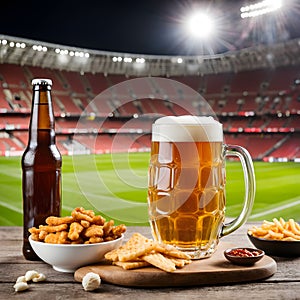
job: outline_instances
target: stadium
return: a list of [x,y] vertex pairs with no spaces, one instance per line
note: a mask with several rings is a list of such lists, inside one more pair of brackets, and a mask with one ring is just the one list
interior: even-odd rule
[[[110,51],[71,46],[4,34],[0,34],[0,139],[1,179],[0,204],[1,208],[0,225],[22,225],[21,175],[20,158],[28,142],[28,128],[30,117],[32,91],[31,82],[32,78],[51,78],[53,82],[52,97],[55,116],[56,142],[63,157],[63,213],[67,215],[74,206],[96,207],[106,215],[126,224],[147,224],[146,197],[147,173],[151,143],[151,125],[158,117],[170,115],[212,115],[222,123],[226,143],[240,145],[248,149],[255,163],[257,183],[257,195],[251,219],[256,220],[279,216],[292,217],[299,221],[300,142],[300,39],[292,34],[288,37],[269,42],[259,40],[254,43],[252,36],[235,45],[234,49],[225,49],[224,45],[216,51],[201,48],[200,54],[186,55],[164,55]],[[242,171],[237,163],[231,160],[228,164],[228,195],[228,216],[234,216],[239,212],[243,195],[243,182],[238,182]],[[259,15],[270,11],[251,13],[250,6],[245,8],[243,18],[268,17]]]

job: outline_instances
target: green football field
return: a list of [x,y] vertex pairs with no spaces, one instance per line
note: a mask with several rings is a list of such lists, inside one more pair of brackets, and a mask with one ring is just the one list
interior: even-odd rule
[[[149,153],[125,153],[121,154],[112,154],[77,156],[63,156],[63,188],[62,215],[68,215],[74,207],[82,206],[88,209],[93,209],[105,216],[113,219],[118,223],[124,223],[128,225],[148,225],[147,216],[147,204],[146,200],[147,190],[147,176],[149,157]],[[272,163],[254,162],[256,177],[256,197],[250,220],[270,220],[275,217],[292,218],[300,222],[300,163]],[[0,157],[0,225],[22,225],[22,205],[20,157]],[[226,170],[227,174],[227,184],[226,188],[227,202],[227,208],[226,213],[227,217],[234,217],[239,214],[243,201],[244,185],[241,167],[238,162],[227,162]]]

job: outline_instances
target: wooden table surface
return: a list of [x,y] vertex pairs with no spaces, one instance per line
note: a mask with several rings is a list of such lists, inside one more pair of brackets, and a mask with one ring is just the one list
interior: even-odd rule
[[[22,244],[22,227],[0,227],[0,238],[1,242],[0,255],[0,299],[53,299],[57,300],[62,299],[173,299],[250,299],[300,299],[300,258],[285,258],[273,257],[277,263],[277,272],[269,278],[256,282],[238,284],[191,287],[165,288],[131,288],[102,283],[98,290],[91,292],[84,291],[82,285],[74,280],[73,274],[57,272],[50,266],[42,262],[36,262],[28,261],[24,259],[21,252]],[[47,279],[45,282],[37,283],[30,283],[30,289],[26,291],[18,293],[14,292],[13,285],[18,277],[25,274],[29,270],[35,270],[46,275]],[[238,246],[251,246],[246,235],[246,230],[254,224],[248,223],[234,233],[222,239],[225,241],[231,242]],[[130,237],[133,232],[139,232],[151,238],[150,227],[128,227],[126,237]]]

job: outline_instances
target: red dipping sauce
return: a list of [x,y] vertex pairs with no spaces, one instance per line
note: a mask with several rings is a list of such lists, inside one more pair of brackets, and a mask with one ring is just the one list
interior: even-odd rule
[[260,255],[260,252],[255,250],[251,251],[247,249],[243,248],[237,248],[239,249],[234,249],[226,253],[231,256],[244,257],[254,257]]

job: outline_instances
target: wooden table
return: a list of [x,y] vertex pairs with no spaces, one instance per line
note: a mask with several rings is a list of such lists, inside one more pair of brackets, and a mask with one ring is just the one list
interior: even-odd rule
[[[284,258],[274,257],[277,263],[277,272],[269,278],[258,282],[245,283],[239,284],[192,287],[164,288],[131,288],[102,283],[99,289],[93,292],[84,292],[82,285],[74,280],[73,274],[57,272],[50,266],[42,262],[36,262],[26,261],[23,257],[21,252],[22,242],[22,227],[0,227],[0,238],[1,242],[0,255],[0,280],[1,284],[0,293],[0,299],[53,299],[57,300],[62,299],[72,299],[76,298],[85,299],[190,299],[252,299],[300,299],[300,258]],[[31,288],[24,292],[15,293],[13,287],[17,277],[25,274],[27,270],[35,270],[45,274],[47,278],[46,282],[30,284]],[[246,235],[246,231],[252,224],[248,223],[234,233],[222,239],[225,241],[231,242],[238,246],[251,246]],[[126,236],[130,236],[134,232],[139,232],[151,238],[150,227],[128,227]]]

